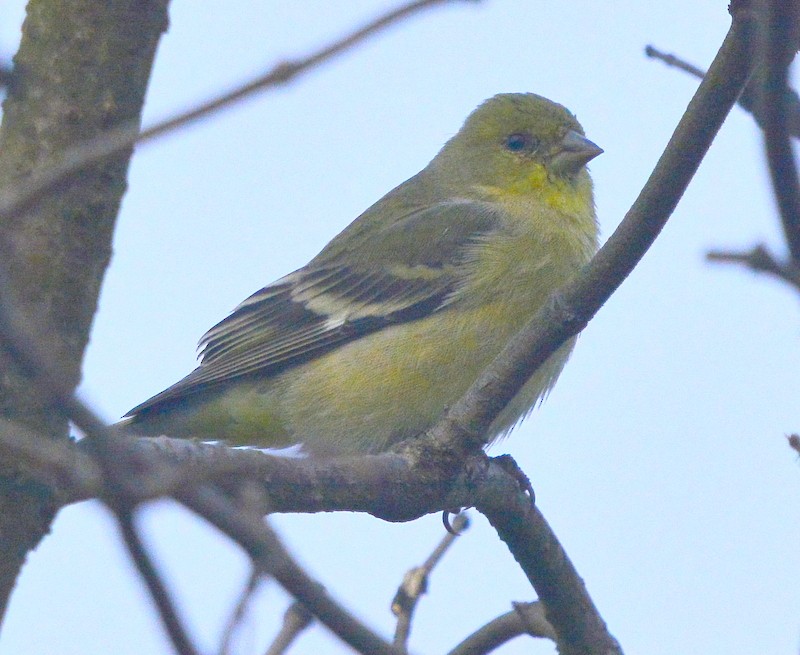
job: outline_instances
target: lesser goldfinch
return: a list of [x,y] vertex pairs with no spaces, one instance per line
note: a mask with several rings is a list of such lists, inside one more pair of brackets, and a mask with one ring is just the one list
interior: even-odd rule
[[[202,363],[185,378],[130,411],[121,424],[127,432],[228,441],[234,444],[273,448],[299,444],[311,453],[339,454],[379,452],[430,427],[459,398],[520,327],[539,309],[550,293],[570,279],[597,250],[597,228],[591,180],[585,165],[603,151],[586,137],[575,116],[564,107],[536,94],[499,94],[481,104],[425,168],[367,209],[307,264],[250,296],[200,340]],[[506,434],[554,384],[575,342],[570,341],[548,359],[491,425],[488,438]]]

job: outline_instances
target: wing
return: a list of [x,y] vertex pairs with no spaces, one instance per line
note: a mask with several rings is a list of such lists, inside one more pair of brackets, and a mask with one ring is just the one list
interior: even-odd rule
[[271,376],[310,360],[344,344],[390,325],[418,319],[441,309],[455,287],[474,241],[499,226],[498,215],[488,204],[455,199],[408,213],[385,230],[359,229],[357,222],[335,239],[309,264],[255,293],[238,306],[229,316],[208,331],[200,341],[202,364],[184,379],[129,412],[129,416],[244,376]]

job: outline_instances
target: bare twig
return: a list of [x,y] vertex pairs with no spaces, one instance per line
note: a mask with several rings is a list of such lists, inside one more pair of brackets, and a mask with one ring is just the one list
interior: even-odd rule
[[[233,89],[208,100],[189,110],[173,116],[140,131],[138,123],[131,123],[109,131],[85,143],[66,152],[58,161],[9,188],[0,189],[0,216],[7,217],[17,216],[32,206],[45,193],[57,189],[74,173],[119,151],[137,144],[142,144],[214,113],[260,91],[288,83],[301,74],[333,58],[379,32],[422,10],[456,0],[416,0],[403,5],[304,58],[279,63],[268,71]],[[474,2],[479,0],[460,0]]]
[[768,2],[767,27],[763,45],[764,83],[761,110],[766,151],[775,194],[786,240],[793,262],[800,263],[800,187],[797,170],[787,128],[787,86],[788,68],[792,54],[792,36],[797,18],[797,8],[794,3],[782,0]]
[[190,488],[176,494],[176,499],[232,538],[245,549],[257,567],[272,576],[291,594],[298,599],[324,624],[337,636],[357,651],[377,655],[399,655],[399,651],[359,621],[332,599],[321,585],[310,577],[294,560],[271,528],[263,521],[252,515],[241,512],[220,493],[208,487]]
[[537,638],[556,639],[555,631],[546,619],[543,605],[539,601],[528,603],[513,603],[513,610],[496,618],[479,629],[451,650],[448,655],[483,655],[492,651],[514,638],[525,634]]
[[[288,83],[300,74],[325,62],[353,47],[379,32],[425,9],[455,0],[414,0],[391,11],[314,53],[301,59],[289,60],[279,63],[270,70],[246,83],[205,102],[194,109],[162,122],[142,132],[142,139],[146,139],[187,124],[230,105],[266,88]],[[467,0],[475,3],[479,0]]]
[[220,642],[219,655],[229,655],[234,634],[241,624],[244,618],[247,607],[251,600],[262,578],[262,573],[254,567],[249,577],[241,592],[240,596],[235,605],[224,630]]
[[660,60],[668,66],[673,67],[688,73],[697,78],[702,79],[705,75],[705,71],[673,54],[663,52],[651,45],[645,46],[645,55],[654,59]]
[[181,655],[198,655],[198,651],[192,644],[184,627],[178,616],[170,596],[141,540],[135,525],[131,508],[118,508],[115,513],[125,545],[129,553],[148,589],[158,609],[159,615],[176,650]]
[[312,624],[313,620],[313,616],[301,602],[294,601],[287,609],[284,615],[281,629],[270,646],[265,655],[283,655],[300,634]]
[[[797,256],[792,248],[792,234],[798,240],[797,247],[800,247],[800,217],[797,212],[800,195],[793,172],[794,160],[788,140],[789,136],[800,137],[800,100],[797,93],[787,87],[786,64],[782,70],[774,65],[776,61],[786,61],[791,42],[787,37],[792,25],[787,16],[788,4],[778,3],[782,8],[782,15],[772,14],[772,25],[779,25],[779,32],[775,34],[771,42],[773,49],[768,59],[771,64],[765,66],[766,75],[753,75],[738,100],[738,104],[753,114],[758,124],[764,129],[767,148],[772,150],[771,167],[773,183],[793,261],[781,263],[768,252],[764,246],[756,246],[751,252],[732,252],[712,251],[707,254],[707,260],[712,261],[744,264],[755,271],[770,273],[800,289],[800,271],[796,262]],[[661,52],[649,44],[645,49],[645,54],[702,79],[706,75],[704,71],[674,55]]]
[[[763,128],[763,115],[761,109],[760,97],[763,84],[763,76],[753,74],[737,100],[737,104],[743,109],[752,115],[758,125]],[[676,55],[663,52],[651,45],[645,47],[645,54],[649,57],[661,61],[667,65],[686,72],[694,77],[702,79],[706,75],[704,71]],[[800,138],[800,96],[792,89],[787,89],[785,98],[787,117],[786,127],[789,134],[795,138]]]
[[748,252],[710,251],[705,255],[708,262],[733,263],[744,265],[753,271],[770,274],[792,285],[796,290],[800,292],[800,266],[791,261],[785,262],[778,261],[764,245],[758,245]]
[[469,519],[466,513],[462,512],[456,516],[452,523],[452,532],[447,533],[424,563],[407,571],[400,586],[397,591],[391,605],[392,611],[398,618],[393,645],[404,652],[408,652],[408,641],[413,613],[420,598],[427,590],[429,575],[459,535],[463,533],[469,526]]

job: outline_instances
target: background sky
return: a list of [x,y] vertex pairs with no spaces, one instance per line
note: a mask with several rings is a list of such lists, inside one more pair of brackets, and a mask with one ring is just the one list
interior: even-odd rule
[[[136,151],[109,268],[84,367],[83,396],[111,421],[193,369],[197,339],[252,291],[301,266],[373,201],[423,167],[478,103],[497,92],[534,91],[569,106],[605,153],[591,163],[603,239],[612,232],[638,193],[696,87],[695,80],[642,55],[648,42],[707,68],[730,25],[724,1],[618,2],[485,0],[482,4],[454,3],[415,18],[288,85]],[[796,654],[800,643],[800,522],[797,515],[800,469],[783,436],[798,429],[800,326],[796,293],[778,283],[736,268],[705,264],[704,253],[711,248],[746,249],[761,241],[783,251],[758,129],[749,115],[735,108],[659,241],[585,331],[558,385],[543,407],[490,454],[511,453],[533,480],[538,504],[563,542],[605,620],[627,653]],[[23,570],[0,640],[0,654],[117,655],[170,652],[155,611],[125,554],[111,516],[96,502],[66,508]],[[395,5],[395,1],[172,0],[170,28],[159,49],[145,111],[146,124],[244,80],[277,60],[306,53]],[[439,515],[395,526],[364,515],[277,516],[273,521],[299,560],[355,613],[389,638],[395,625],[388,606],[404,571],[422,561],[443,534]],[[410,647],[417,653],[443,653],[474,629],[535,593],[488,523],[475,514],[473,525],[436,570],[415,618]],[[142,511],[145,536],[203,653],[215,652],[222,626],[248,572],[247,558],[211,528],[166,501]],[[287,600],[277,585],[265,584],[236,640],[236,655],[260,654],[275,632]],[[16,49],[24,1],[0,0],[0,52],[7,59]],[[294,648],[295,653],[349,653],[321,627],[312,628]],[[551,643],[520,639],[505,647],[505,654],[555,652]]]

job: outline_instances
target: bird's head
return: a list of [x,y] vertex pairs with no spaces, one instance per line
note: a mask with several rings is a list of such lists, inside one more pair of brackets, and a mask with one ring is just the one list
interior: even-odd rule
[[564,107],[545,98],[531,93],[498,94],[487,100],[471,113],[458,133],[449,140],[431,163],[441,178],[453,182],[455,188],[492,189],[496,192],[525,193],[530,191],[535,192],[550,183],[584,185],[590,184],[584,165],[604,151],[584,136],[583,129],[573,114]]

